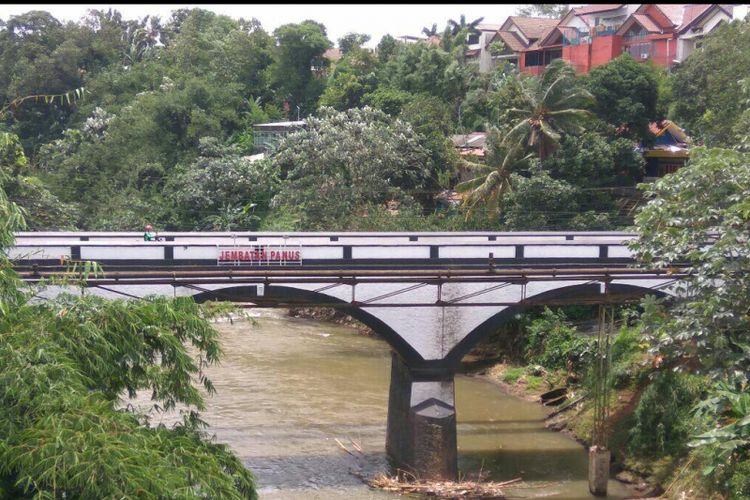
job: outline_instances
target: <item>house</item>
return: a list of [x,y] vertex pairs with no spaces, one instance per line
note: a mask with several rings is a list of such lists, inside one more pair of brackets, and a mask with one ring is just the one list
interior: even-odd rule
[[[489,72],[500,62],[506,62],[518,66],[521,51],[528,49],[557,25],[560,20],[547,18],[516,16],[509,16],[493,35],[485,45],[480,60],[480,72]],[[490,49],[491,43],[500,41],[504,47],[503,51],[498,54],[492,54]]]
[[704,36],[724,22],[732,21],[734,7],[723,4],[600,4],[573,8],[550,30],[541,37],[538,42],[521,51],[519,70],[525,73],[540,75],[552,60],[561,58],[575,67],[578,74],[585,74],[595,67],[605,64],[626,52],[639,61],[651,60],[654,64],[668,68],[684,60],[692,50],[700,46]]
[[670,120],[664,120],[657,123],[651,123],[648,128],[655,137],[654,144],[648,147],[640,147],[646,162],[645,181],[653,180],[675,171],[684,166],[688,158],[691,140],[682,129]]
[[464,156],[474,155],[478,158],[484,158],[486,150],[486,144],[487,134],[484,132],[473,132],[468,134],[458,134],[451,136],[451,140],[459,155]]
[[[676,31],[678,35],[677,53],[676,62],[682,62],[694,50],[701,47],[704,36],[724,22],[731,22],[735,13],[733,7],[728,5],[709,4],[703,8],[701,5],[690,5],[686,8],[681,24]],[[739,18],[739,12],[737,12]]]
[[487,65],[486,56],[489,56],[489,52],[486,48],[490,40],[499,29],[499,25],[493,24],[479,24],[476,26],[477,32],[469,34],[467,40],[467,48],[464,54],[467,60],[478,62],[480,67],[480,71],[482,71],[483,65]]
[[255,151],[260,152],[265,152],[272,148],[278,141],[289,133],[296,131],[304,127],[305,121],[302,120],[298,121],[292,121],[257,124],[253,125],[253,138]]

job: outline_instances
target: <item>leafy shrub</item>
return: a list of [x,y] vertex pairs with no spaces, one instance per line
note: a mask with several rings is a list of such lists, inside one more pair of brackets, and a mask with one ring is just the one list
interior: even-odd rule
[[736,499],[745,499],[750,498],[750,460],[745,460],[736,465],[733,469],[729,481],[729,490],[728,492],[731,498]]
[[705,465],[703,473],[714,477],[721,486],[736,498],[747,498],[750,491],[750,392],[747,386],[738,387],[722,381],[717,383],[711,390],[709,397],[697,404],[694,409],[695,417],[702,426],[710,430],[699,435],[688,444],[692,447],[702,447]]
[[529,333],[526,355],[529,362],[533,364],[539,364],[550,370],[567,369],[570,365],[575,370],[586,364],[587,359],[592,351],[593,340],[578,335],[575,328],[566,323],[566,318],[563,312],[554,312],[546,307],[541,318],[532,321],[528,329]]
[[692,429],[690,410],[703,389],[700,377],[669,371],[665,371],[657,374],[653,383],[646,388],[634,413],[634,424],[630,432],[630,441],[628,447],[631,453],[653,458],[666,455],[674,455],[684,453],[687,449],[687,441]]

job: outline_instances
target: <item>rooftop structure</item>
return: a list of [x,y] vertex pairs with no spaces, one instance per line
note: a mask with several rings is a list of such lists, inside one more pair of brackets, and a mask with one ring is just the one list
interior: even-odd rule
[[303,127],[305,123],[302,119],[299,121],[288,121],[259,124],[253,125],[254,141],[254,147],[257,152],[264,152],[269,150],[275,145],[277,141],[289,133],[297,130]]
[[703,37],[722,23],[731,21],[733,17],[733,7],[725,4],[600,4],[573,8],[553,27],[540,36],[537,42],[521,50],[523,54],[519,65],[521,72],[540,75],[553,59],[561,58],[573,65],[578,73],[585,74],[595,67],[606,63],[626,52],[639,61],[650,60],[661,67],[669,67],[684,60],[692,51],[701,46]]

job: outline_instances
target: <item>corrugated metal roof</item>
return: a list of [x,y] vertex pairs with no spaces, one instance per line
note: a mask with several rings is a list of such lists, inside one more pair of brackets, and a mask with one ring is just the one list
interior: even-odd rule
[[287,121],[258,124],[253,125],[254,128],[263,128],[286,127],[300,127],[304,125],[305,121],[302,120],[298,121]]

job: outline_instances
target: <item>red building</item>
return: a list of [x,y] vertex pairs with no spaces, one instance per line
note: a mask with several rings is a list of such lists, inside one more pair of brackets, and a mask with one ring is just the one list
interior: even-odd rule
[[534,43],[519,54],[519,70],[525,73],[539,75],[553,59],[561,58],[574,66],[579,74],[586,74],[593,68],[606,63],[626,52],[639,61],[650,60],[661,67],[669,67],[683,60],[696,48],[700,47],[703,37],[722,23],[732,21],[733,9],[731,5],[709,4],[602,4],[572,8],[565,16]]

